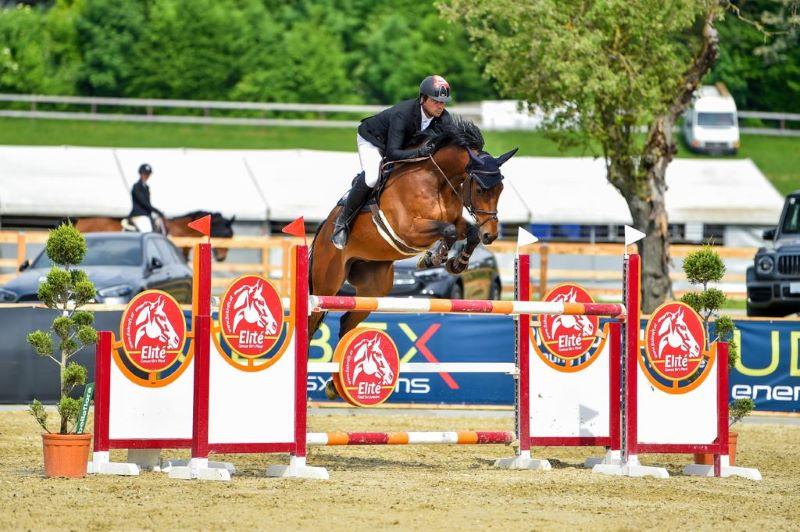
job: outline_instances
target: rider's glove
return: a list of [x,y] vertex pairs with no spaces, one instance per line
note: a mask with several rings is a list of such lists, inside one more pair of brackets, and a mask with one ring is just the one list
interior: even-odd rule
[[430,157],[434,150],[433,144],[429,142],[424,142],[417,150],[417,157]]

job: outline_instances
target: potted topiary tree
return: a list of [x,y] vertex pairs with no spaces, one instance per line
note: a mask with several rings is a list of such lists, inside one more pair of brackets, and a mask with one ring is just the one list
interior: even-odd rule
[[[708,287],[709,283],[719,282],[725,274],[726,268],[718,253],[709,245],[705,245],[701,249],[688,254],[684,261],[683,268],[689,283],[702,286],[702,290],[685,294],[680,300],[693,308],[701,317],[706,334],[707,342],[706,349],[714,342],[728,342],[729,350],[727,363],[729,371],[734,366],[739,355],[738,348],[734,338],[734,324],[730,316],[718,313],[728,297],[718,288]],[[752,411],[755,405],[751,399],[738,399],[729,404],[729,425],[731,426],[745,417]],[[729,448],[730,464],[734,465],[738,434],[734,432],[729,432]],[[697,453],[695,457],[696,464],[713,464],[713,454]],[[714,336],[710,335],[713,323]]]
[[68,222],[50,232],[46,245],[46,253],[53,265],[46,278],[39,286],[38,297],[45,306],[59,312],[48,331],[37,330],[28,334],[27,340],[38,355],[49,358],[59,366],[60,379],[59,400],[57,407],[60,423],[57,433],[51,433],[47,421],[48,414],[40,401],[34,399],[29,409],[34,418],[45,431],[42,435],[45,471],[46,476],[83,477],[86,472],[91,434],[73,434],[81,406],[81,400],[70,396],[76,387],[86,383],[87,369],[71,360],[74,355],[86,346],[96,342],[97,334],[93,326],[94,314],[78,309],[95,298],[94,286],[85,273],[75,267],[82,262],[86,252],[86,243],[82,234]]

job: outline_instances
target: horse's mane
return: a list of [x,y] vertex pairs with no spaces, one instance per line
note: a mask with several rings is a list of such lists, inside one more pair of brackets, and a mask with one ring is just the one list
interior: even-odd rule
[[426,130],[419,135],[420,141],[427,141],[432,143],[435,148],[435,151],[448,146],[457,146],[466,149],[470,149],[481,151],[484,146],[484,139],[480,130],[472,121],[463,118],[457,115],[452,115],[452,120],[438,125],[434,128]]

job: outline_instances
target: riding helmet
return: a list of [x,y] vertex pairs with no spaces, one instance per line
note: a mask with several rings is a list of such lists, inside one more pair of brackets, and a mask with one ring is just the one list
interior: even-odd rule
[[425,78],[420,85],[420,96],[425,95],[437,101],[445,103],[449,102],[451,100],[450,87],[447,81],[442,77],[437,75],[433,75]]
[[149,164],[145,163],[139,166],[138,173],[141,174],[145,173],[147,174],[151,174],[152,172],[152,168]]

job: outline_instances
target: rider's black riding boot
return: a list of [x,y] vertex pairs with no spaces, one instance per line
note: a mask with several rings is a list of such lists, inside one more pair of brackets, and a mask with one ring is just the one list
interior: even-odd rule
[[346,246],[348,238],[349,224],[367,200],[372,190],[365,182],[364,172],[357,176],[342,208],[334,224],[333,232],[331,240],[335,247],[341,250]]

